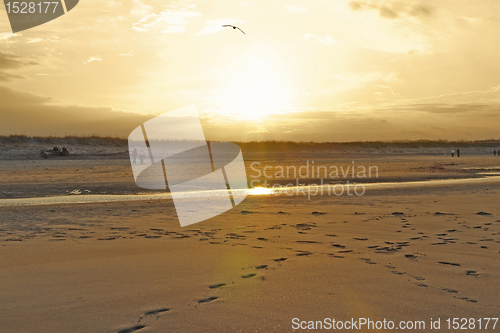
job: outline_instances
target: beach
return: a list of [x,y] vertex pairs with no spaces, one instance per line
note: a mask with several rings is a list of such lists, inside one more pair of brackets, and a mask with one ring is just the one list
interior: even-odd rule
[[[427,331],[439,320],[441,330],[446,331],[454,318],[474,320],[499,317],[498,285],[500,281],[500,224],[498,158],[477,152],[458,158],[432,152],[322,152],[299,151],[277,152],[243,151],[248,179],[280,186],[296,181],[310,190],[287,193],[254,193],[233,209],[213,218],[184,228],[180,227],[172,200],[161,196],[160,192],[140,189],[135,185],[127,156],[121,148],[114,151],[93,155],[87,151],[71,158],[11,158],[0,161],[0,246],[1,323],[4,332],[281,332],[305,331],[327,327],[333,320],[360,324],[360,317],[376,322],[394,322],[396,332],[401,322],[415,326],[414,330]],[[327,178],[311,173],[297,179],[277,173],[280,166],[299,168],[312,163],[327,167],[376,166],[371,177],[344,176]],[[348,183],[367,184],[363,195],[317,192],[321,180],[329,186]],[[86,203],[62,202],[41,205],[33,202],[32,198],[92,197],[98,198]],[[127,196],[127,201],[100,200],[106,196]],[[16,206],[7,200],[24,199]],[[369,331],[366,324],[357,331]],[[151,197],[132,200],[143,195]]]
[[168,333],[409,332],[497,332],[500,328],[500,47],[500,2],[365,0],[323,1],[110,1],[6,1],[0,7],[0,146],[0,333]]

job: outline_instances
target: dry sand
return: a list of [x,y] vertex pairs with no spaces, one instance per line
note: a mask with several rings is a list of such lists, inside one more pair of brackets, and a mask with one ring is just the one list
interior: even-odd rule
[[[428,187],[367,190],[363,196],[279,196],[249,196],[236,208],[212,219],[184,228],[179,227],[172,201],[162,200],[44,206],[0,207],[0,312],[1,332],[292,332],[292,318],[303,320],[367,318],[378,320],[422,320],[430,332],[429,322],[441,317],[441,329],[446,331],[446,318],[474,318],[499,317],[500,249],[500,189],[498,180],[484,183],[461,183]],[[6,160],[0,162],[0,199],[62,195],[78,189],[84,194],[136,194],[143,191],[135,187],[127,160],[111,158],[74,159]],[[369,181],[397,181],[484,177],[480,173],[500,166],[500,157],[468,156],[459,159],[440,156],[380,154],[376,155],[310,156],[304,152],[279,158],[281,165],[302,165],[308,160],[323,161],[317,164],[349,165],[353,159],[359,164],[379,165],[379,179]],[[258,160],[262,167],[277,163],[274,156],[263,158],[257,154],[246,157],[247,175],[253,174],[249,164]]]

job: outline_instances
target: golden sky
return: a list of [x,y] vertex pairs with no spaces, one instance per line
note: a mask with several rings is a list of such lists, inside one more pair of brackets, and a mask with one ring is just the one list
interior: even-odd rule
[[[319,141],[347,141],[417,139],[479,139],[500,138],[500,2],[496,0],[469,1],[459,0],[407,1],[377,0],[254,1],[248,0],[195,1],[132,0],[84,0],[64,16],[45,24],[16,34],[12,34],[4,5],[0,5],[0,134],[56,135],[75,134],[127,135],[138,125],[158,114],[193,104],[198,108],[207,139],[229,141],[266,140]],[[247,34],[229,28],[222,28],[222,24],[234,24]]]

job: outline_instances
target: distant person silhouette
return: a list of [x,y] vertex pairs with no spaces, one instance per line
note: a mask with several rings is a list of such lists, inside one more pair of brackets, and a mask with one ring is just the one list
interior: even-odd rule
[[457,157],[460,157],[460,149],[457,149]]
[[456,150],[452,149],[451,154],[452,157],[454,157],[455,153],[455,151]]
[[138,149],[134,149],[132,153],[131,154],[131,155],[133,159],[132,163],[135,164],[136,164],[136,159],[138,155],[137,150]]
[[495,156],[497,155],[497,151],[495,150],[493,150],[494,157]]
[[145,163],[143,161],[146,156],[142,153],[138,156],[140,160],[140,163],[141,165]]

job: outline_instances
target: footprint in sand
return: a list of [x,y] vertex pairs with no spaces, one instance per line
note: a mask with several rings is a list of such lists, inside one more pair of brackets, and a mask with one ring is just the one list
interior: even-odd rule
[[471,270],[467,270],[466,273],[466,275],[471,276],[479,277],[479,273],[478,275],[477,271]]
[[392,247],[379,247],[375,248],[375,253],[389,253],[396,252],[400,249],[402,249],[398,246],[399,247],[394,247],[390,246]]
[[295,225],[291,225],[291,227],[294,227],[301,230],[311,230],[312,227],[316,227],[315,223],[313,222],[309,222],[305,223],[300,223]]
[[119,237],[107,237],[105,238],[98,238],[98,240],[115,240]]
[[269,266],[267,265],[258,265],[260,266],[255,266],[255,268],[259,270],[261,269],[265,269]]
[[447,288],[443,288],[442,290],[447,292],[450,293],[458,293],[458,291],[456,290],[451,289]]
[[344,257],[345,256],[338,255],[331,253],[326,253],[327,255],[334,258],[338,258],[343,259]]
[[276,262],[282,262],[287,260],[287,258],[281,257],[282,258],[272,259]]
[[170,311],[170,309],[168,308],[160,308],[162,309],[157,309],[145,312],[144,315],[146,316],[153,315],[157,315],[161,313]]
[[314,253],[306,251],[296,251],[299,253],[296,253],[296,256],[308,256]]
[[479,301],[471,299],[470,299],[466,297],[459,297],[453,296],[453,297],[458,299],[463,300],[470,303],[476,303]]
[[207,288],[211,289],[217,289],[222,287],[226,285],[225,283],[222,283],[218,284],[212,285]]
[[371,259],[367,258],[359,258],[359,259],[364,261],[365,263],[370,264],[378,264],[375,262],[371,261]]
[[240,277],[246,279],[248,278],[251,278],[257,275],[254,273],[253,273],[246,275]]
[[214,297],[216,296],[212,297],[211,297],[199,300],[198,303],[208,303],[213,301],[219,299],[219,297]]
[[457,263],[454,263],[441,261],[437,263],[445,265],[457,266],[461,266],[461,265]]
[[147,326],[141,325],[136,325],[136,326],[121,330],[116,333],[132,333],[137,331],[146,327]]

